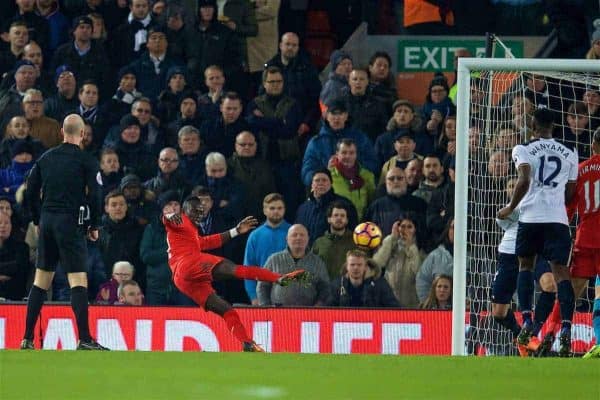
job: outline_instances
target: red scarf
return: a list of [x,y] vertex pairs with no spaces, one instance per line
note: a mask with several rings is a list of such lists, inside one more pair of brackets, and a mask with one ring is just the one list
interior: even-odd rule
[[359,174],[359,165],[357,161],[354,166],[349,168],[344,166],[338,159],[336,156],[333,161],[333,165],[344,178],[349,181],[350,185],[350,190],[352,191],[361,189],[364,185],[364,180]]

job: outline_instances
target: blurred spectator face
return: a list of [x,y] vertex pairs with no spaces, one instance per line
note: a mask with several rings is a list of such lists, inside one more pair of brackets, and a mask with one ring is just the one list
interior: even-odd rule
[[214,201],[210,195],[199,195],[201,196],[197,196],[200,202],[200,204],[202,211],[200,215],[200,219],[202,220],[206,219],[206,218],[212,209],[213,205],[214,205]]
[[400,105],[394,110],[394,114],[393,116],[394,120],[399,127],[409,127],[412,122],[414,118],[414,114],[413,110],[409,107],[405,105]]
[[388,195],[395,197],[399,197],[405,195],[407,191],[407,184],[405,172],[401,168],[394,167],[387,172],[385,181],[386,185],[386,191]]
[[34,10],[35,2],[35,0],[15,0],[15,1],[21,12],[30,12]]
[[31,94],[25,96],[23,100],[23,108],[26,118],[30,120],[39,118],[43,116],[43,110],[44,112],[43,103],[44,105],[42,94]]
[[367,260],[363,257],[354,256],[349,254],[346,259],[346,269],[348,278],[354,281],[360,281],[364,280],[365,275],[368,269]]
[[540,93],[545,91],[546,87],[546,86],[545,82],[541,76],[534,75],[527,77],[526,84],[532,91]]
[[299,49],[299,38],[295,33],[289,32],[283,35],[279,47],[280,51],[283,58],[289,60],[294,58],[297,56]]
[[456,119],[453,117],[448,117],[445,122],[444,125],[444,133],[446,137],[450,140],[456,140]]
[[138,101],[136,105],[133,109],[131,114],[136,117],[137,117],[141,125],[143,126],[147,125],[150,121],[152,110],[150,104],[144,101]]
[[140,185],[136,183],[132,183],[134,184],[129,184],[124,187],[123,190],[123,194],[126,201],[136,201],[140,196],[142,192],[142,189]]
[[128,74],[123,75],[119,83],[119,86],[123,92],[132,92],[136,89],[137,80],[136,76],[133,74],[128,73]]
[[263,212],[268,222],[274,225],[281,223],[284,217],[285,211],[285,205],[283,201],[279,200],[275,200],[263,206]]
[[176,170],[179,164],[178,156],[175,150],[170,148],[167,148],[160,151],[158,163],[160,171],[166,174],[170,174]]
[[197,110],[197,106],[195,101],[189,98],[186,98],[181,102],[180,107],[180,112],[182,117],[185,118],[193,118],[195,115]]
[[225,177],[227,173],[227,167],[226,163],[215,162],[215,163],[206,166],[206,170],[207,176],[213,178],[217,179]]
[[205,71],[205,84],[208,88],[210,92],[217,92],[222,91],[225,82],[225,78],[223,74],[220,70],[213,68],[207,68]]
[[159,0],[155,2],[154,3],[152,7],[152,11],[156,16],[160,16],[164,13],[165,9],[166,6],[164,1],[160,0]]
[[315,198],[319,198],[330,191],[332,185],[331,181],[327,175],[323,173],[318,173],[313,176],[311,183],[311,192]]
[[98,16],[93,15],[89,15],[89,16],[92,20],[93,24],[92,34],[91,35],[92,39],[100,39],[104,37],[106,33],[106,29],[105,24],[103,19],[98,17]]
[[120,284],[122,282],[127,280],[131,280],[133,277],[133,273],[132,268],[125,264],[118,264],[113,267],[112,278]]
[[42,52],[40,46],[35,43],[36,42],[31,42],[25,46],[23,55],[23,59],[31,61],[36,67],[38,71],[42,70],[43,60]]
[[502,129],[498,132],[497,143],[497,148],[501,150],[510,150],[520,142],[519,134],[511,128],[506,129]]
[[409,162],[404,170],[406,177],[407,184],[413,187],[418,186],[422,180],[423,176],[422,161],[417,159],[414,159]]
[[408,219],[403,219],[405,220],[401,220],[399,227],[400,239],[405,242],[414,242],[416,234],[416,228],[412,220]]
[[170,90],[174,93],[176,93],[180,92],[185,88],[186,82],[184,75],[180,74],[174,74],[169,81],[168,85]]
[[350,145],[341,143],[338,147],[336,154],[337,158],[342,165],[347,168],[351,168],[355,166],[357,158],[357,149],[355,144],[350,144]]
[[166,53],[168,45],[167,39],[165,34],[160,32],[153,32],[149,37],[146,45],[150,53],[154,55],[162,55]]
[[477,150],[479,146],[480,134],[479,128],[474,126],[469,128],[469,149],[474,155]]
[[23,26],[14,26],[9,29],[9,41],[13,47],[22,48],[27,44],[29,40],[29,36],[27,27]]
[[239,117],[242,111],[242,107],[240,99],[233,99],[225,98],[222,103],[220,109],[222,116],[224,120],[225,124],[230,124],[235,122]]
[[587,90],[583,95],[582,99],[584,104],[587,106],[589,111],[593,113],[597,110],[600,105],[600,93],[594,90]]
[[338,112],[336,111],[335,113],[329,112],[326,113],[326,119],[330,126],[332,130],[338,130],[343,129],[348,118],[348,113],[346,112]]
[[386,58],[382,57],[377,57],[371,66],[369,64],[369,70],[372,81],[379,82],[386,80],[388,78],[390,66]]
[[90,41],[92,37],[92,32],[93,28],[92,25],[90,25],[86,23],[87,24],[79,24],[75,29],[73,32],[73,35],[76,41],[79,42],[86,43]]
[[100,162],[100,167],[103,173],[107,175],[111,173],[119,172],[120,166],[119,159],[117,154],[112,154],[110,153],[102,155]]
[[0,241],[4,241],[9,238],[11,233],[12,227],[11,223],[10,216],[4,213],[0,213]]
[[173,31],[179,31],[182,27],[183,29],[184,22],[182,17],[178,14],[171,16],[167,19],[167,28]]
[[351,72],[353,68],[353,64],[351,60],[346,58],[341,61],[337,66],[335,70],[335,73],[343,76],[348,77]]
[[348,224],[348,219],[346,210],[343,208],[333,208],[331,215],[327,218],[327,222],[334,231],[341,231],[345,230]]
[[436,281],[435,287],[435,295],[438,302],[445,302],[449,301],[452,291],[452,284],[447,278],[441,278]]
[[87,122],[84,126],[84,131],[81,143],[80,142],[80,147],[81,149],[85,149],[89,146],[90,146],[93,140],[93,130],[91,126]]
[[124,143],[133,144],[137,143],[139,141],[140,137],[140,127],[136,125],[130,125],[122,131],[121,135],[121,139],[122,139]]
[[437,183],[442,179],[443,169],[439,158],[435,157],[425,157],[423,164],[423,174],[426,179],[427,180],[432,183]]
[[515,188],[517,183],[517,178],[510,178],[506,183],[506,189],[505,189],[507,196],[508,199],[511,199],[514,193]]
[[200,148],[201,141],[199,135],[194,133],[189,133],[182,136],[178,139],[178,144],[181,151],[183,155],[192,155],[197,154]]
[[79,95],[79,99],[81,103],[84,107],[89,108],[94,107],[98,105],[98,87],[94,84],[85,84],[80,91]]
[[266,94],[270,96],[279,96],[283,92],[284,82],[283,77],[281,73],[268,73],[265,80],[263,84]]
[[573,114],[567,114],[567,122],[571,130],[575,134],[579,134],[588,128],[589,124],[589,119],[588,115],[578,114],[577,115]]
[[200,17],[201,22],[204,22],[206,23],[211,22],[214,16],[215,10],[213,6],[202,6],[204,7],[200,7],[199,11]]
[[251,132],[244,131],[237,135],[235,143],[235,151],[238,156],[242,158],[249,158],[255,156],[257,151],[257,144],[254,136]]
[[26,118],[22,116],[16,116],[11,119],[6,129],[7,137],[20,139],[24,139],[28,137],[30,132],[30,125]]
[[73,73],[69,71],[66,71],[61,73],[57,81],[58,93],[68,98],[72,98],[75,92],[76,88],[76,81],[75,77]]
[[365,94],[368,84],[368,77],[366,71],[358,70],[353,70],[349,76],[349,83],[350,89],[352,94],[356,96],[361,96]]
[[436,85],[431,87],[430,91],[430,95],[432,103],[438,103],[444,100],[447,96],[447,91],[444,86],[438,85]]
[[122,288],[122,296],[119,296],[119,302],[125,305],[137,306],[141,306],[143,303],[143,295],[140,288],[137,284],[128,284]]
[[416,147],[415,141],[411,137],[404,136],[394,141],[394,148],[398,157],[402,160],[407,160],[411,157]]
[[512,115],[520,115],[524,113],[529,114],[533,113],[534,106],[528,98],[522,96],[518,96],[513,98],[513,102],[511,107],[511,111]]
[[134,18],[140,20],[144,19],[148,14],[149,12],[149,4],[148,0],[133,0],[131,1],[130,10]]
[[493,177],[506,177],[509,172],[509,158],[508,154],[502,151],[499,151],[492,153],[489,159],[488,166],[488,174]]
[[15,86],[19,91],[24,92],[28,89],[33,88],[37,74],[35,67],[31,66],[21,66],[15,74]]
[[9,201],[5,199],[1,199],[0,202],[0,213],[8,215],[10,217],[12,216],[13,212],[12,206],[10,202]]
[[127,211],[127,205],[125,197],[122,195],[111,197],[105,205],[105,211],[111,220],[117,222],[122,220],[125,218]]
[[294,252],[305,252],[308,244],[309,238],[308,232],[304,226],[297,224],[291,226],[288,231],[287,236],[287,243],[290,249]]

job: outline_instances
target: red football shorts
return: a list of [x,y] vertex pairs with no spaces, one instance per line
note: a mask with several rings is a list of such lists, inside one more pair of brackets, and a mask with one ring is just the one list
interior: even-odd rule
[[183,293],[192,299],[203,308],[208,297],[215,292],[212,286],[212,271],[217,264],[221,262],[224,258],[204,253],[183,258],[175,264],[175,271],[173,276],[173,280],[177,288]]
[[575,278],[592,278],[596,276],[596,274],[600,274],[600,248],[582,248],[574,247],[571,266],[571,275]]

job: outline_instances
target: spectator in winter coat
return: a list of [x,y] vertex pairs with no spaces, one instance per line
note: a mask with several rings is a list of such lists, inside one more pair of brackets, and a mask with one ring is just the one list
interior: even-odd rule
[[330,302],[330,306],[356,307],[398,307],[399,304],[392,291],[388,283],[381,275],[381,268],[371,260],[369,260],[367,254],[360,250],[351,250],[346,253],[346,260],[342,274],[332,281],[332,297]]
[[0,298],[11,300],[20,301],[27,295],[27,284],[29,277],[33,271],[32,265],[29,261],[29,248],[23,241],[16,238],[12,233],[11,217],[5,213],[0,213]]
[[454,220],[452,219],[444,230],[442,240],[438,247],[433,250],[425,259],[416,277],[416,285],[417,293],[420,302],[425,301],[430,290],[433,282],[436,277],[442,274],[452,276],[453,272],[453,255],[454,233]]
[[32,146],[24,140],[17,140],[13,145],[11,150],[12,160],[11,166],[5,169],[0,169],[0,188],[3,196],[7,196],[14,204],[15,200],[15,194],[17,190],[24,182],[26,176],[34,164]]
[[118,288],[121,283],[133,279],[135,268],[130,262],[124,261],[116,261],[112,268],[112,276],[110,280],[101,284],[96,297],[96,302],[99,304],[103,304],[112,305],[118,301]]
[[334,50],[330,56],[331,70],[328,79],[323,86],[320,95],[320,101],[323,106],[327,107],[335,100],[343,96],[345,90],[349,90],[348,82],[348,78],[353,68],[353,63],[352,56],[347,52],[343,50]]
[[38,140],[31,137],[30,132],[30,124],[24,116],[17,116],[12,118],[6,128],[6,132],[3,139],[0,143],[0,167],[7,168],[12,164],[12,147],[17,140],[22,140],[30,144],[32,151],[32,155],[34,160],[38,159],[46,149],[40,140]]

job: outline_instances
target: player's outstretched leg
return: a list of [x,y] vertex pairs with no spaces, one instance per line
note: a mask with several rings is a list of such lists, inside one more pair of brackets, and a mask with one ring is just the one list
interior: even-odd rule
[[230,332],[242,343],[244,351],[251,352],[265,352],[262,348],[251,339],[242,323],[236,310],[232,308],[231,304],[219,297],[216,293],[210,294],[205,303],[204,308],[221,316],[225,321]]
[[261,267],[238,265],[227,259],[223,259],[213,270],[212,275],[215,280],[232,279],[243,279],[256,280],[280,284],[282,286],[286,286],[293,281],[303,281],[306,277],[306,271],[299,269],[286,274],[282,275]]

